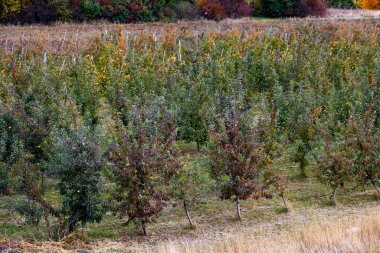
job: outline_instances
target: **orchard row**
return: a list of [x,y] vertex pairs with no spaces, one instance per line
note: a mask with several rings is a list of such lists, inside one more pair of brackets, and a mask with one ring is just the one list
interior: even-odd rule
[[[366,23],[351,29],[349,25],[331,26],[329,31],[321,33],[311,24],[280,31],[273,28],[264,33],[231,31],[227,32],[210,32],[189,36],[174,37],[169,34],[158,40],[154,33],[131,37],[121,31],[113,31],[93,41],[88,49],[74,53],[63,49],[52,55],[39,44],[26,48],[22,47],[0,52],[0,188],[2,195],[21,194],[29,201],[13,204],[13,209],[27,216],[27,221],[37,225],[42,217],[48,233],[53,239],[64,236],[91,222],[99,222],[106,211],[114,211],[129,222],[139,222],[145,235],[146,224],[163,210],[171,199],[182,201],[189,223],[193,225],[188,207],[196,203],[199,197],[210,191],[225,199],[236,201],[238,219],[242,219],[240,201],[255,196],[265,197],[269,189],[274,189],[286,204],[287,179],[270,164],[286,151],[299,167],[299,175],[306,177],[306,168],[310,168],[314,176],[331,187],[331,199],[336,202],[336,192],[346,184],[368,185],[379,191],[380,169],[380,142],[379,138],[380,116],[380,64],[378,28],[376,24]],[[178,146],[179,141],[196,143],[199,151],[197,163],[190,163]],[[51,189],[47,182],[54,181],[53,189],[59,193],[59,199],[52,203],[46,196]]]

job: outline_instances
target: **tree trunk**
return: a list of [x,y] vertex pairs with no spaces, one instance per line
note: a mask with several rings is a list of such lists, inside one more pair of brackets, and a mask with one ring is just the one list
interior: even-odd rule
[[[366,177],[371,183],[377,192],[379,197],[380,197],[380,191],[376,185],[376,184],[371,175],[366,169],[365,171]],[[363,188],[364,190],[364,185]]]
[[184,197],[183,202],[183,204],[185,212],[191,228],[194,228],[195,227],[192,221],[191,217],[189,213],[186,199]]
[[45,174],[42,170],[41,175],[41,187],[40,185],[41,193],[44,194],[45,192]]
[[145,219],[143,218],[141,221],[142,228],[142,232],[143,236],[147,236],[146,223]]
[[197,140],[196,144],[197,146],[197,150],[199,153],[200,149],[200,144]]
[[10,190],[8,185],[5,185],[4,187],[0,189],[0,195],[5,195],[5,196],[10,194]]
[[50,223],[49,219],[48,215],[49,217],[48,211],[45,210],[43,213],[44,218],[45,222],[45,224],[48,236],[48,239],[51,239]]
[[371,181],[371,182],[378,194],[380,197],[380,191],[378,187],[377,187],[375,182],[372,180]]
[[239,220],[242,221],[241,211],[240,204],[240,198],[238,195],[236,198],[237,215]]
[[306,172],[306,167],[303,163],[302,161],[300,164],[300,174],[301,178],[306,178],[307,177]]
[[64,224],[63,237],[64,238],[70,234],[71,230],[70,225],[68,224]]
[[332,196],[334,204],[336,204],[337,203],[336,198],[337,191],[337,187],[334,187],[332,194]]
[[280,194],[280,195],[282,199],[284,205],[287,210],[288,208],[288,207],[286,203],[285,198],[283,193]]

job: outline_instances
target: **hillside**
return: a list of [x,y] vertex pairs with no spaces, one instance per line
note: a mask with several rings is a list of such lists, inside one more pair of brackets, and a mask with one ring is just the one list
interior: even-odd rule
[[203,20],[167,23],[113,24],[108,23],[17,26],[0,26],[0,252],[317,252],[376,252],[379,247],[380,225],[378,221],[380,184],[380,62],[377,12],[332,10],[327,18],[251,19],[227,19],[219,22]]

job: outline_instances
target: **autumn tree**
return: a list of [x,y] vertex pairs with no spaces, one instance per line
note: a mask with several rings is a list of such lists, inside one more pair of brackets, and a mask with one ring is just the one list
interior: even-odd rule
[[362,3],[361,7],[364,9],[368,9],[372,10],[380,8],[379,7],[379,0],[363,0]]
[[337,137],[334,139],[330,134],[326,132],[322,132],[322,153],[319,157],[317,161],[317,165],[313,168],[318,180],[330,186],[332,190],[331,198],[334,204],[337,204],[336,196],[338,188],[343,188],[346,182],[349,181],[352,175],[352,160],[350,159],[344,137]]
[[30,154],[33,160],[32,162],[39,165],[41,172],[39,173],[43,174],[43,170],[42,165],[43,161],[46,157],[43,150],[43,143],[45,140],[49,131],[49,120],[47,120],[48,115],[43,115],[42,111],[40,111],[41,107],[36,106],[31,100],[25,102],[15,96],[13,99],[15,100],[13,106],[7,106],[0,104],[0,169],[0,173],[4,175],[3,179],[0,182],[0,190],[2,187],[4,192],[8,192],[9,190],[8,174],[12,167],[22,155],[24,153]]
[[112,147],[110,153],[110,160],[112,163],[114,178],[118,188],[114,196],[119,203],[119,210],[122,217],[127,216],[128,222],[141,222],[142,234],[147,235],[146,225],[152,216],[159,214],[165,206],[169,196],[169,188],[167,186],[171,178],[181,170],[182,166],[178,158],[179,154],[175,146],[176,133],[172,117],[169,111],[165,108],[163,99],[157,99],[152,104],[144,101],[139,105],[135,105],[132,109],[131,116],[127,125],[121,128],[119,138]]
[[374,10],[379,8],[379,0],[355,0],[353,1],[356,6],[362,9]]
[[347,133],[349,136],[349,142],[348,144],[350,148],[356,177],[359,182],[363,184],[371,184],[380,196],[379,182],[380,178],[380,173],[379,169],[380,165],[380,136],[379,129],[376,128],[375,121],[376,113],[377,97],[375,96],[370,102],[366,110],[362,116],[356,114],[351,119],[349,123]]
[[26,2],[26,0],[0,0],[0,20],[3,19],[9,18],[11,16],[19,13],[22,9]]
[[331,198],[332,204],[337,204],[337,191],[341,188],[343,189],[347,183],[351,181],[354,174],[352,157],[349,146],[349,135],[347,131],[350,127],[348,123],[351,113],[349,97],[345,96],[339,91],[332,89],[330,93],[324,109],[316,123],[316,130],[319,138],[318,143],[318,150],[313,153],[316,163],[313,167],[313,171],[318,180],[331,188]]
[[263,146],[259,138],[258,131],[255,127],[248,125],[253,123],[249,121],[249,116],[248,112],[243,112],[237,107],[230,105],[221,120],[219,130],[213,128],[212,135],[213,144],[211,148],[212,170],[213,175],[216,180],[221,193],[220,197],[223,199],[231,199],[235,200],[238,220],[242,220],[240,201],[249,198],[255,192],[261,191],[264,186],[264,174],[268,160],[263,151]]
[[[267,106],[269,110],[264,110],[258,123],[259,132],[259,139],[262,144],[264,154],[267,158],[267,163],[271,163],[273,158],[274,159],[279,156],[282,151],[282,146],[280,142],[280,137],[276,128],[278,117],[277,109],[275,103],[269,101]],[[273,186],[276,192],[281,199],[284,205],[284,210],[288,211],[288,205],[286,201],[285,193],[288,186],[288,181],[287,177],[280,172],[273,168],[266,170],[264,177],[264,183],[263,190],[265,190],[271,186]],[[270,197],[264,192],[262,192],[263,196]]]
[[54,234],[57,235],[56,231],[51,231],[50,215],[58,219],[60,225],[64,224],[63,223],[63,217],[59,209],[55,208],[49,201],[45,199],[44,193],[41,189],[41,181],[39,178],[39,168],[32,162],[33,158],[33,155],[24,152],[21,157],[13,167],[13,176],[17,179],[20,186],[20,190],[25,194],[28,199],[34,201],[42,211],[48,236],[50,239]]

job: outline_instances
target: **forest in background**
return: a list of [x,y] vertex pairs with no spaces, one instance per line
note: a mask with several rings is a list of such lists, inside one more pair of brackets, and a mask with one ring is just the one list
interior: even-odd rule
[[167,21],[174,21],[184,19],[195,19],[204,18],[218,20],[226,18],[236,18],[249,16],[266,17],[302,17],[310,15],[315,16],[323,16],[326,12],[326,8],[330,7],[335,8],[354,8],[375,9],[379,8],[379,0],[332,0],[328,1],[322,0],[254,0],[250,1],[244,0],[135,0],[131,1],[121,0],[22,0],[0,0],[0,22],[5,23],[22,24],[64,22],[73,21],[78,22],[100,20],[106,20],[119,23],[136,22]]

